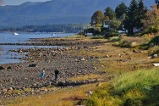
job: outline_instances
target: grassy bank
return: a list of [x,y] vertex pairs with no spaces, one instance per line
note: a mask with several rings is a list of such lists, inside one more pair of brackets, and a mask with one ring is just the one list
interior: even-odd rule
[[96,91],[90,99],[86,101],[87,106],[158,106],[159,104],[158,100],[159,96],[159,75],[159,71],[158,73],[159,68],[153,68],[155,69],[147,70],[141,70],[134,72],[130,72],[122,74],[114,79],[110,84],[111,85],[104,85],[102,86],[97,90]]
[[45,94],[29,96],[25,97],[20,97],[12,99],[4,100],[0,100],[0,105],[5,106],[74,106],[74,104],[80,104],[80,102],[84,101],[82,100],[88,99],[87,93],[88,91],[92,91],[96,89],[96,84],[90,84],[81,86],[74,87],[70,87],[57,90],[57,91]]

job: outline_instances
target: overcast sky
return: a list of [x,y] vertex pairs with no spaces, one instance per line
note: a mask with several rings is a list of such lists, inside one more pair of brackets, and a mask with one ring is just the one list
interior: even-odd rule
[[[28,1],[33,2],[41,2],[50,1],[48,0],[3,0],[4,4],[7,5],[17,5]],[[1,1],[2,0],[0,0],[0,1]]]

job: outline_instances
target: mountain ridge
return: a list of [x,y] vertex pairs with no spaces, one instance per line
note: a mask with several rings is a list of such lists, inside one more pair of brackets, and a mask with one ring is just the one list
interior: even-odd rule
[[[1,13],[0,20],[0,27],[18,26],[31,25],[36,25],[55,24],[61,24],[80,23],[89,23],[90,21],[90,19],[94,12],[95,12],[98,10],[104,11],[107,6],[114,8],[124,0],[116,0],[116,2],[115,3],[110,0],[94,0],[96,1],[88,0],[50,0],[52,1],[40,2],[26,2],[22,4],[14,6],[9,5],[3,6],[0,7],[0,15]],[[147,4],[151,4],[153,2],[148,0],[147,0],[143,1],[147,3]]]

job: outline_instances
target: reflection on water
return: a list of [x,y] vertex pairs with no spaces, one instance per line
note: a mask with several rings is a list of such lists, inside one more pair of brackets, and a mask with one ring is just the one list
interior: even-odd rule
[[[28,38],[41,38],[56,37],[61,37],[75,35],[71,33],[60,33],[54,34],[54,36],[50,33],[42,33],[38,34],[34,33],[17,33],[20,34],[16,36],[14,35],[12,34],[14,33],[0,33],[0,43],[21,43],[28,42],[26,41],[30,39]],[[32,46],[16,45],[0,45],[0,64],[12,63],[23,62],[25,61],[21,61],[19,58],[24,57],[24,54],[20,54],[15,52],[9,52],[9,50],[14,50],[22,48],[24,49],[29,48],[53,48],[58,46]]]

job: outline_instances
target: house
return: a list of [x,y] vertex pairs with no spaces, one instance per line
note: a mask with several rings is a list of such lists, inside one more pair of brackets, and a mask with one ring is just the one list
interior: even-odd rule
[[103,28],[107,28],[109,30],[114,30],[114,29],[110,27],[110,26],[112,22],[112,20],[104,20],[103,23]]
[[111,20],[104,20],[103,23],[103,27],[105,28],[109,28],[111,23]]
[[94,34],[90,32],[90,33],[85,32],[84,35],[87,36],[92,36]]
[[[108,32],[108,30],[111,31],[115,30],[113,27],[112,29],[110,25],[112,24],[112,20],[104,20],[103,23],[103,28],[107,30]],[[124,27],[124,25],[122,25],[122,29],[121,30],[117,30],[118,34],[121,35],[127,33],[127,31]]]

